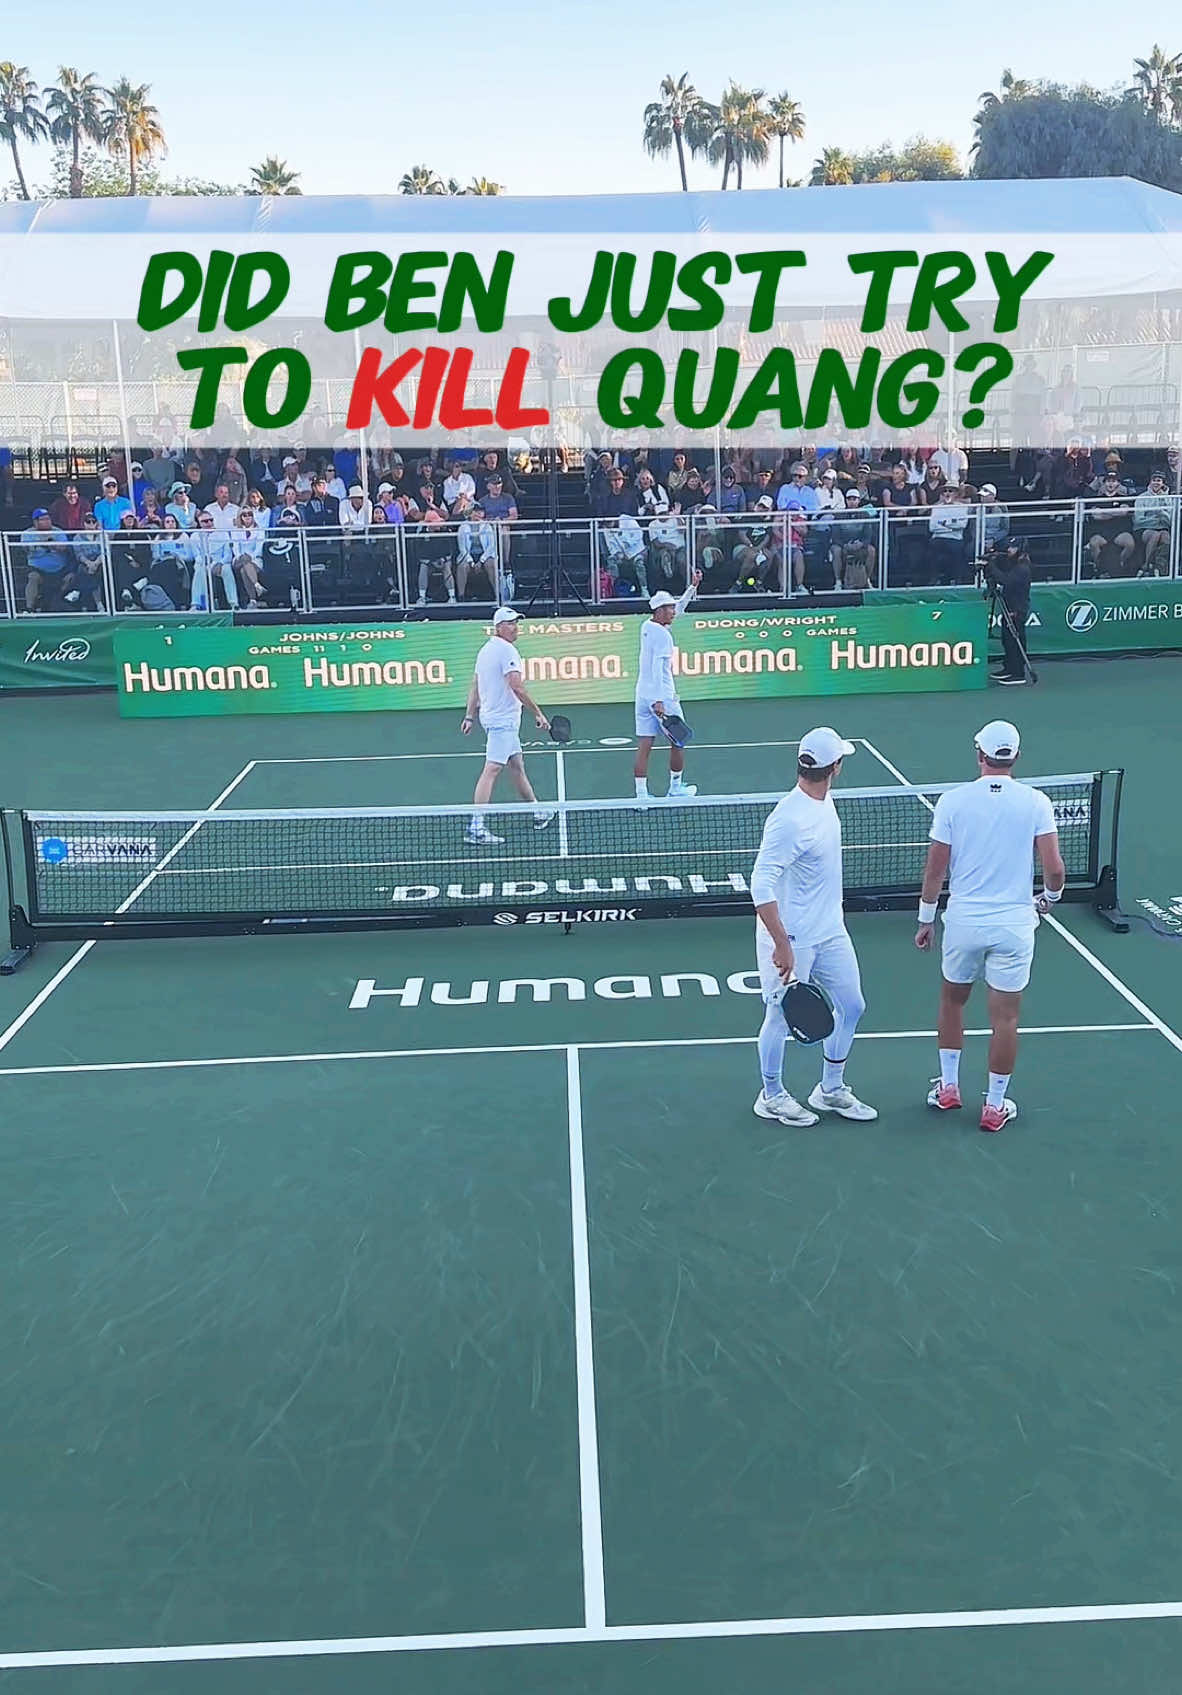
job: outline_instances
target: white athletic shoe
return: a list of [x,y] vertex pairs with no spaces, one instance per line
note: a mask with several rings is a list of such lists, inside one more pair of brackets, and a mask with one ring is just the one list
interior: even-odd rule
[[675,789],[671,788],[668,792],[667,799],[673,802],[679,802],[691,800],[697,795],[697,786],[684,784]]
[[754,1113],[763,1119],[772,1120],[797,1127],[811,1127],[819,1121],[817,1115],[804,1107],[786,1090],[770,1097],[762,1089],[753,1106]]
[[539,831],[546,829],[553,822],[557,815],[556,808],[534,812],[534,828]]
[[475,819],[470,822],[466,832],[466,840],[475,845],[502,845],[505,838],[491,832],[481,821]]
[[878,1116],[877,1110],[858,1099],[849,1087],[845,1086],[833,1091],[826,1091],[819,1082],[809,1096],[809,1106],[820,1113],[835,1113],[849,1120],[864,1122],[876,1120]]

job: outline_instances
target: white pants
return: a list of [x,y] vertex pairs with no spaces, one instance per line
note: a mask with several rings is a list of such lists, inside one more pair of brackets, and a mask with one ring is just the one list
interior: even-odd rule
[[[801,982],[812,982],[825,991],[833,1003],[836,1033],[848,1027],[850,1037],[865,1009],[858,962],[852,942],[844,928],[840,933],[815,944],[793,941],[796,976]],[[762,991],[766,1003],[772,1001],[783,985],[772,960],[774,945],[770,934],[762,923],[756,920],[756,951]]]
[[960,985],[970,984],[983,979],[990,988],[1003,992],[1019,993],[1029,984],[1035,941],[1034,928],[1002,925],[986,920],[953,918],[945,917],[943,927],[942,962],[943,977],[949,982]]
[[518,729],[503,727],[494,727],[486,729],[486,762],[504,767],[514,755],[520,755],[523,751]]
[[194,564],[192,584],[191,610],[211,610],[211,598],[208,572],[212,569],[213,574],[220,577],[229,607],[236,609],[240,606],[237,585],[232,564],[228,560],[209,566],[205,560],[199,560]]
[[[660,719],[653,713],[649,704],[637,697],[635,705],[635,733],[638,738],[645,737],[661,739],[664,734]],[[675,697],[662,703],[666,712],[678,716],[682,715],[680,704]]]

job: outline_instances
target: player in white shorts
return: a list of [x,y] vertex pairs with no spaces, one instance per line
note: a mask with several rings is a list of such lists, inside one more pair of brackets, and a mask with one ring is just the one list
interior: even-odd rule
[[[511,607],[500,607],[492,617],[493,634],[478,653],[461,732],[469,735],[477,718],[486,733],[486,758],[474,792],[473,803],[479,810],[488,806],[500,772],[507,770],[521,800],[537,805],[537,798],[526,774],[519,732],[523,706],[532,712],[538,729],[549,730],[549,721],[525,689],[520,655],[517,650],[520,614]],[[489,831],[482,810],[476,811],[469,824],[466,839],[482,845],[499,844],[505,839]],[[556,817],[554,808],[539,808],[535,813],[535,827],[543,829]]]
[[[996,1132],[1016,1116],[1017,1108],[1005,1095],[1016,1061],[1021,994],[1029,982],[1038,916],[1060,900],[1066,879],[1052,803],[1046,795],[1012,778],[1020,746],[1019,731],[1007,721],[987,724],[974,739],[980,778],[940,796],[934,811],[915,942],[922,951],[931,948],[939,894],[948,875],[950,893],[944,920],[942,959],[943,976],[938,1023],[940,1078],[934,1081],[927,1098],[929,1107],[942,1111],[960,1108],[959,1067],[963,1044],[964,1010],[974,983],[983,977],[987,985],[990,1023],[989,1080],[980,1122],[981,1130]],[[1036,904],[1033,892],[1033,866],[1036,853],[1042,868],[1044,889]]]
[[[689,587],[683,596],[676,598],[664,591],[654,594],[649,601],[653,616],[642,624],[635,706],[637,749],[634,766],[635,792],[640,800],[650,799],[647,780],[649,761],[654,740],[662,735],[661,719],[668,715],[682,716],[673,671],[676,647],[669,627],[677,616],[684,612],[701,581],[701,572],[695,570]],[[668,799],[691,800],[697,793],[696,786],[684,784],[685,753],[682,749],[671,746]]]
[[[829,790],[846,757],[856,750],[829,727],[812,730],[798,745],[798,785],[780,801],[767,820],[749,886],[756,911],[756,951],[766,1014],[757,1040],[763,1086],[753,1108],[757,1116],[799,1126],[815,1125],[822,1111],[862,1122],[878,1118],[876,1110],[859,1100],[844,1080],[844,1068],[864,1006],[857,959],[844,923],[841,824]],[[834,1029],[823,1045],[823,1075],[804,1108],[783,1086],[782,1067],[789,1033],[780,1002],[780,990],[794,978],[823,988],[833,1004]]]

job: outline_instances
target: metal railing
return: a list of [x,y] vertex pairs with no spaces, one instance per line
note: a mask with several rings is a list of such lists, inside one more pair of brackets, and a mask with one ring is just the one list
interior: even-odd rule
[[277,525],[249,538],[241,531],[0,532],[0,616],[267,608],[318,611],[435,609],[453,604],[488,608],[503,601],[552,607],[557,600],[599,606],[666,588],[680,593],[695,568],[702,572],[701,595],[735,600],[970,584],[983,553],[1019,539],[1029,553],[1034,581],[1067,583],[1138,576],[1182,577],[1182,496],[1162,495],[1160,526],[1110,516],[1111,504],[1093,500],[889,511],[869,506],[831,513],[755,512],[675,516],[651,521],[588,518],[375,526],[358,532]]

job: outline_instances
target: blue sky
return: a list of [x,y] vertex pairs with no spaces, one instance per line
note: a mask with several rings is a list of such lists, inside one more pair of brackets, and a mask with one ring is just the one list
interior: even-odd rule
[[[1006,0],[958,14],[930,7],[888,11],[862,0],[801,12],[759,0],[733,10],[717,0],[654,0],[645,8],[615,0],[550,7],[510,0],[493,8],[459,0],[437,14],[357,0],[341,8],[290,0],[271,6],[179,11],[170,24],[160,13],[65,0],[35,9],[21,0],[5,10],[0,56],[26,64],[41,83],[51,81],[63,60],[108,82],[122,74],[150,84],[170,146],[166,171],[241,183],[250,165],[272,151],[300,171],[305,193],[394,192],[402,172],[418,162],[463,180],[486,174],[516,194],[651,191],[677,187],[674,163],[649,161],[640,143],[643,109],[664,74],[688,71],[702,93],[715,96],[729,79],[789,92],[806,110],[806,140],[789,151],[789,176],[803,177],[826,145],[856,149],[922,132],[967,150],[979,92],[996,85],[1005,64],[1021,75],[1106,85],[1131,80],[1133,56],[1147,56],[1157,35],[1168,52],[1182,49],[1182,30],[1093,0],[1078,0],[1071,8]],[[48,154],[34,149],[26,163],[31,182],[47,178]],[[717,173],[697,164],[690,186],[718,186]],[[767,172],[748,174],[749,186],[775,186],[774,161]],[[190,18],[208,30],[209,56]]]

